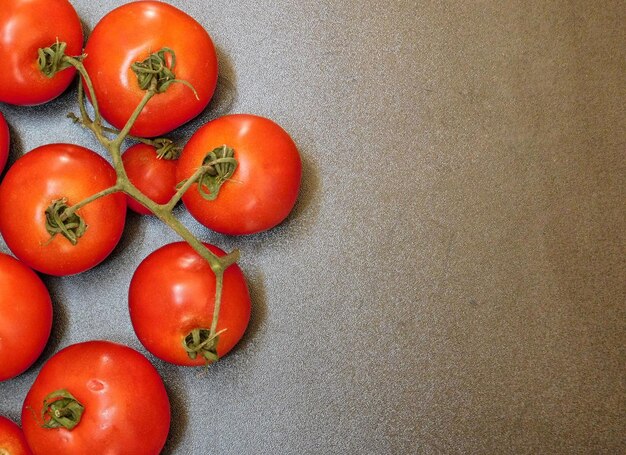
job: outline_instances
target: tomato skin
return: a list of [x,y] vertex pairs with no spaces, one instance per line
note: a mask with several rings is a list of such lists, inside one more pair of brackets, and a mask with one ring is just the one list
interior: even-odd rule
[[13,455],[32,455],[32,452],[28,446],[23,433],[19,426],[4,416],[0,416],[0,454]]
[[[133,146],[126,150],[122,155],[122,160],[129,179],[133,184],[147,196],[154,201],[160,204],[167,203],[176,192],[176,170],[177,160],[158,159],[156,148],[152,146],[141,143]],[[127,203],[129,208],[135,212],[141,214],[152,214],[149,210],[132,198],[127,196]]]
[[181,181],[190,177],[201,164],[207,153],[224,144],[233,148],[238,165],[230,180],[223,184],[215,201],[206,201],[199,193],[195,184],[183,195],[183,202],[193,217],[206,227],[221,233],[233,235],[242,235],[260,232],[276,226],[286,218],[295,204],[299,191],[302,171],[300,155],[292,139],[281,127],[269,119],[249,114],[234,114],[215,119],[202,127],[190,138],[181,155],[177,170],[177,180]]
[[[158,372],[142,354],[126,346],[108,341],[90,341],[72,345],[55,354],[43,367],[27,395],[22,408],[22,426],[29,445],[36,455],[79,455],[103,453],[103,447],[109,454],[158,455],[165,444],[170,424],[170,405],[164,384]],[[70,431],[64,428],[47,429],[40,426],[44,398],[49,394],[62,389],[69,391],[85,408],[80,423]]]
[[[213,314],[215,291],[215,276],[206,261],[202,258],[185,242],[178,242],[163,246],[145,258],[134,273],[129,290],[129,311],[134,330],[142,344],[154,355],[170,363],[189,366],[203,365],[207,362],[200,356],[191,360],[182,346],[183,339],[195,328],[210,328]],[[225,271],[224,276],[222,300],[216,331],[227,329],[219,337],[217,352],[220,357],[229,352],[243,336],[249,321],[251,308],[249,292],[241,269],[235,263]],[[204,245],[219,256],[224,256],[224,251],[212,245]]]
[[30,367],[40,355],[48,340],[51,330],[53,313],[51,300],[48,290],[39,277],[30,269],[19,261],[8,255],[0,252],[0,382],[12,378],[20,374]]
[[217,81],[217,56],[211,38],[201,25],[187,14],[168,4],[154,1],[140,1],[126,4],[108,13],[95,27],[86,44],[85,52],[88,56],[83,63],[93,81],[102,116],[120,130],[146,93],[139,86],[136,75],[130,68],[133,63],[146,59],[151,53],[166,47],[176,51],[176,64],[174,71],[177,79],[189,82],[196,90],[198,99],[189,87],[180,83],[174,83],[163,93],[156,95],[146,106],[131,130],[131,134],[142,137],[152,137],[164,134],[194,118],[206,107],[214,92]]
[[45,226],[45,209],[56,199],[67,198],[69,204],[75,204],[98,192],[114,185],[117,179],[114,169],[107,161],[91,150],[73,144],[49,144],[37,148],[19,158],[8,171],[0,187],[0,232],[13,253],[28,266],[43,273],[62,276],[79,273],[95,266],[109,255],[121,237],[125,223],[126,207],[125,196],[121,193],[105,196],[79,209],[77,213],[82,217],[88,226],[84,234],[74,246],[62,235],[57,235],[51,240]]
[[0,111],[0,173],[3,170],[8,158],[10,146],[10,136],[8,126],[4,117]]
[[59,96],[70,84],[75,74],[75,68],[67,68],[49,79],[40,71],[37,65],[39,48],[49,47],[57,41],[67,43],[66,54],[72,56],[81,55],[83,40],[82,27],[77,13],[68,0],[12,0],[3,2],[0,11],[0,53],[3,57],[4,70],[0,72],[0,101],[17,105],[33,105],[45,103]]

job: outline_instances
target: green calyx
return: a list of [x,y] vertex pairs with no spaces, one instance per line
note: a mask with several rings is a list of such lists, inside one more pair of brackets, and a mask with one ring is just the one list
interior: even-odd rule
[[232,176],[236,169],[238,163],[234,156],[234,149],[226,145],[216,148],[208,154],[206,156],[203,161],[203,165],[205,171],[198,180],[197,188],[201,196],[207,200],[215,200],[222,185]]
[[[131,68],[137,77],[139,86],[142,90],[154,90],[155,93],[162,93],[166,91],[170,85],[177,82],[185,85],[191,89],[196,97],[199,98],[195,89],[189,82],[177,79],[174,72],[176,64],[176,56],[174,51],[169,48],[164,48],[151,54],[143,61],[134,63]],[[169,56],[169,64],[168,61],[168,54]]]
[[84,407],[71,393],[64,389],[50,393],[44,399],[42,411],[43,428],[50,429],[58,428],[62,427],[71,430],[80,423],[81,417],[84,411]]
[[87,226],[81,216],[74,212],[67,214],[69,207],[67,203],[67,199],[64,198],[53,201],[45,211],[46,221],[46,228],[52,239],[57,233],[62,235],[74,245],[78,244],[78,239],[85,233]]
[[[65,51],[67,46],[66,42],[61,42],[57,41],[57,42],[48,47],[38,49],[38,67],[43,74],[47,77],[50,78],[54,77],[57,73],[72,66],[66,57]],[[81,60],[84,56],[76,57],[77,60]]]
[[158,159],[173,160],[178,159],[182,151],[181,147],[175,145],[173,141],[167,138],[157,138],[152,140],[153,145],[155,146]]
[[198,328],[191,331],[181,342],[190,359],[196,359],[200,355],[209,363],[216,362],[219,358],[217,352],[217,346],[219,339],[219,335],[225,331],[225,329],[212,335],[211,334],[209,329]]

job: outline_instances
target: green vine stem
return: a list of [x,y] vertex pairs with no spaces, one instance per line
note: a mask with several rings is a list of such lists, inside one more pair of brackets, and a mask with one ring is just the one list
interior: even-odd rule
[[[214,311],[210,329],[207,335],[209,339],[218,339],[217,326],[222,298],[223,278],[225,270],[239,259],[239,251],[236,249],[225,255],[220,257],[211,252],[207,247],[190,232],[188,228],[173,215],[172,210],[188,189],[219,162],[204,163],[190,178],[178,185],[178,189],[174,196],[165,204],[158,204],[141,192],[128,178],[121,157],[121,146],[127,137],[143,142],[150,141],[130,136],[129,132],[145,106],[155,94],[162,92],[172,83],[179,82],[170,70],[166,80],[155,77],[150,79],[144,96],[122,129],[119,131],[103,126],[96,95],[91,79],[82,62],[82,57],[58,56],[58,52],[63,43],[55,43],[54,53],[42,48],[40,55],[54,55],[55,64],[62,68],[73,66],[80,73],[78,92],[80,118],[73,114],[69,117],[81,124],[92,132],[96,138],[109,153],[117,176],[116,184],[64,210],[62,218],[68,219],[81,208],[97,199],[116,192],[123,192],[143,205],[184,240],[208,263],[216,278],[216,289]],[[165,59],[165,54],[169,54],[172,62],[176,62],[174,52],[168,48],[153,54]],[[85,90],[88,94],[94,111],[94,120],[90,118],[86,107]],[[149,73],[157,69],[164,69],[154,61],[147,62],[148,68],[145,72]],[[45,58],[40,58],[40,65],[45,64]],[[112,139],[104,133],[111,133],[115,135]]]
[[44,398],[42,412],[43,428],[51,429],[62,427],[71,430],[79,424],[84,411],[84,407],[68,390],[62,389],[51,393]]
[[[128,139],[149,145],[155,148],[159,159],[171,160],[175,160],[179,158],[182,148],[177,146],[171,139],[164,137],[153,138],[153,139],[134,136],[129,134],[126,139]],[[67,114],[67,118],[71,119],[75,123],[84,126],[83,119],[70,112]],[[101,126],[102,131],[116,135],[120,133],[120,131],[111,127]]]

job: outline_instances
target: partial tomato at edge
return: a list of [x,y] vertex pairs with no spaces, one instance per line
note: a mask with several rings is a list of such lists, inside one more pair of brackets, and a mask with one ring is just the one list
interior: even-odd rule
[[176,62],[173,71],[177,79],[192,85],[198,95],[186,84],[176,82],[170,85],[164,93],[159,93],[149,101],[131,130],[131,134],[142,137],[152,137],[165,134],[195,117],[206,107],[214,92],[217,81],[217,57],[213,43],[208,33],[196,20],[182,11],[166,3],[154,1],[130,2],[113,10],[98,22],[87,41],[85,52],[88,56],[83,63],[92,79],[102,115],[107,121],[119,129],[123,127],[145,94],[139,85],[136,75],[131,68],[132,63],[144,61],[151,54],[167,47],[175,52]]
[[[183,346],[183,339],[195,329],[209,329],[212,321],[215,295],[215,276],[208,263],[185,242],[178,242],[163,246],[145,258],[134,273],[129,290],[129,312],[134,329],[142,344],[154,355],[170,363],[189,366],[202,365],[208,362],[200,355],[191,360]],[[222,301],[216,331],[227,329],[218,337],[217,354],[221,357],[228,353],[242,337],[249,323],[251,307],[250,298],[244,275],[238,265],[233,264],[224,272]],[[223,256],[224,252],[213,245],[205,244],[216,255]]]
[[[170,407],[168,395],[160,375],[150,362],[140,353],[126,346],[108,341],[89,341],[68,346],[50,358],[42,368],[25,398],[22,409],[22,426],[28,444],[37,455],[79,455],[107,453],[115,454],[158,455],[165,443],[170,428]],[[75,426],[71,429],[60,427],[50,429],[42,427],[42,419],[50,421],[50,414],[43,415],[44,401],[51,393],[58,397],[60,391],[68,393],[84,407],[84,411]],[[49,403],[56,398],[48,398]]]
[[300,155],[295,144],[287,132],[271,120],[250,114],[234,114],[215,119],[200,128],[189,140],[180,156],[177,171],[177,180],[181,181],[190,177],[203,162],[207,154],[216,148],[226,145],[234,149],[234,156],[238,164],[233,174],[220,188],[215,200],[204,200],[195,183],[183,196],[183,202],[194,218],[210,229],[224,234],[241,235],[257,233],[274,227],[286,218],[294,206],[299,192],[302,170]]
[[32,455],[32,452],[28,446],[24,435],[20,427],[12,421],[3,416],[0,416],[0,454],[13,455]]
[[47,102],[59,96],[70,84],[75,74],[75,68],[67,68],[51,78],[46,77],[38,68],[38,49],[48,47],[59,41],[67,44],[66,55],[75,56],[82,54],[83,34],[80,19],[70,2],[66,0],[12,0],[3,2],[0,11],[0,53],[3,59],[3,69],[0,73],[0,101],[17,105],[35,105]]
[[2,172],[7,161],[9,152],[10,144],[10,136],[8,126],[4,117],[0,111],[0,173]]
[[0,252],[0,381],[10,379],[19,375],[31,366],[41,354],[47,343],[51,330],[53,313],[51,300],[48,290],[36,273],[16,259]]
[[74,245],[60,233],[52,238],[46,227],[46,210],[53,201],[66,199],[68,205],[74,205],[99,192],[114,185],[117,179],[114,169],[106,160],[91,150],[73,144],[49,144],[37,148],[19,158],[9,169],[0,185],[0,232],[10,250],[24,263],[34,269],[50,275],[71,275],[90,269],[106,258],[117,244],[123,232],[127,207],[124,195],[120,193],[112,194],[95,200],[77,211],[87,225],[84,235]]
[[[176,170],[177,160],[163,158],[159,158],[155,147],[141,143],[133,146],[126,150],[122,155],[124,166],[129,179],[138,189],[155,202],[161,204],[167,203],[176,192]],[[131,197],[127,196],[128,207],[136,213],[147,215],[152,213],[148,209]]]

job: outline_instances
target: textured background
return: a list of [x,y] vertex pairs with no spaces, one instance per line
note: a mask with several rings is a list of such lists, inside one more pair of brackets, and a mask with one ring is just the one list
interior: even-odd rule
[[[248,112],[272,117],[294,136],[304,159],[304,180],[299,204],[287,222],[267,234],[232,239],[206,231],[179,208],[180,217],[202,238],[225,248],[239,247],[254,301],[250,329],[237,350],[206,371],[174,367],[149,356],[163,376],[172,400],[174,419],[166,454],[323,453],[447,453],[624,453],[626,449],[626,269],[625,265],[626,15],[623,1],[353,1],[285,0],[229,1],[170,1],[194,16],[209,30],[218,48],[222,73],[217,95],[206,114],[175,133],[183,139],[209,119],[227,112]],[[131,330],[125,293],[133,270],[149,252],[178,238],[154,220],[130,215],[124,238],[109,260],[93,270],[71,278],[45,278],[55,303],[55,329],[43,357],[25,375],[0,385],[0,412],[17,420],[22,399],[45,359],[67,344],[95,338],[113,339],[144,351]],[[69,124],[62,114],[77,107],[72,92],[44,107],[18,108],[1,105],[13,132],[11,161],[40,144],[67,141],[101,150],[86,132]],[[88,29],[120,1],[71,0]]]

